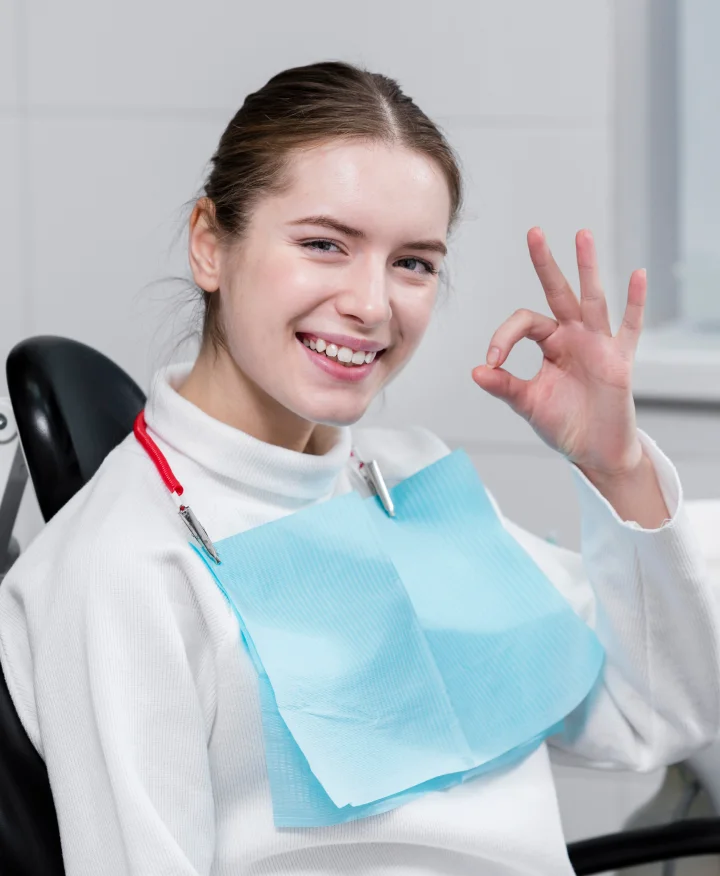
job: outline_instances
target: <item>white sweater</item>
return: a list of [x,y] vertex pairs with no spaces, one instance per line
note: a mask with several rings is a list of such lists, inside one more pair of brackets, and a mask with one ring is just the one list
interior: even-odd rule
[[[273,825],[255,673],[240,641],[237,622],[204,564],[188,546],[188,534],[152,462],[131,435],[106,461],[97,475],[48,525],[0,586],[0,660],[16,707],[28,734],[47,764],[58,814],[67,876],[244,876],[248,874],[344,874],[348,876],[570,874],[548,754],[602,766],[645,770],[683,758],[717,734],[720,711],[718,628],[701,559],[685,516],[676,470],[646,438],[673,520],[652,532],[623,521],[579,473],[576,479],[583,524],[583,557],[544,542],[508,522],[507,527],[581,615],[594,625],[608,653],[605,680],[582,729],[539,749],[516,768],[425,796],[391,812],[330,828],[278,830]],[[181,371],[158,382],[147,411],[148,424],[211,537],[218,540],[349,490],[357,483],[347,468],[351,431],[342,429],[338,445],[323,458],[304,455],[262,443],[207,416],[171,389]],[[388,482],[396,482],[448,452],[443,444],[425,431],[359,430],[352,436],[362,455],[378,458]]]

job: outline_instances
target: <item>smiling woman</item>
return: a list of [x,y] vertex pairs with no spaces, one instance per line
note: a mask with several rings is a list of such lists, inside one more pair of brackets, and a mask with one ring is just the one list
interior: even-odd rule
[[[542,541],[501,517],[466,458],[423,430],[354,429],[375,395],[409,362],[430,321],[449,233],[461,207],[458,164],[440,131],[392,80],[338,62],[284,71],[246,100],[223,135],[189,224],[189,261],[206,306],[203,340],[197,360],[159,374],[135,431],[11,569],[0,590],[0,663],[22,723],[48,766],[68,876],[351,874],[571,876],[548,759],[558,755],[591,765],[645,770],[681,760],[718,734],[720,640],[707,579],[688,525],[676,470],[635,422],[630,375],[647,291],[644,271],[631,275],[624,324],[613,337],[590,232],[577,234],[579,297],[563,277],[539,228],[528,232],[528,247],[550,312],[518,311],[499,326],[472,377],[481,388],[506,402],[574,466],[584,537],[582,557]],[[540,345],[544,363],[532,381],[519,380],[502,367],[515,344],[526,338]]]
[[[204,192],[190,219],[190,256],[194,277],[205,298],[204,350],[180,393],[212,414],[270,442],[304,449],[324,432],[316,424],[345,424],[357,421],[377,393],[411,356],[425,331],[432,312],[448,232],[461,206],[461,181],[456,159],[440,131],[391,79],[343,65],[321,64],[279,74],[243,104],[221,139]],[[316,336],[330,345],[324,357],[307,355],[301,339]],[[277,434],[268,433],[264,412],[271,399],[282,404],[276,411]],[[339,362],[352,363],[353,353],[383,352],[354,370],[338,367]],[[226,385],[221,391],[213,375],[222,361],[239,367],[224,369]],[[241,385],[245,404],[227,410],[227,401]],[[238,332],[239,325],[254,325],[252,333]]]

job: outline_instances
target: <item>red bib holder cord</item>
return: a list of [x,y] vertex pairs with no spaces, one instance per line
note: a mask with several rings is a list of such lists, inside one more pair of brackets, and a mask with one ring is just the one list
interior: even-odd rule
[[[171,494],[180,498],[185,490],[175,476],[166,458],[155,442],[148,434],[144,411],[140,411],[134,422],[133,431],[136,438],[155,465],[161,478]],[[220,558],[205,529],[187,504],[179,503],[178,509],[181,517],[195,540],[209,555],[216,563],[220,564]]]
[[[175,476],[166,458],[158,446],[148,433],[144,410],[136,416],[133,427],[133,433],[154,464],[163,482],[173,496],[179,500],[184,492],[184,488]],[[351,462],[362,479],[379,498],[387,514],[391,517],[395,516],[394,504],[379,467],[375,459],[365,463],[351,450]],[[188,505],[178,502],[179,514],[196,541],[216,563],[220,564],[220,558],[206,531]]]

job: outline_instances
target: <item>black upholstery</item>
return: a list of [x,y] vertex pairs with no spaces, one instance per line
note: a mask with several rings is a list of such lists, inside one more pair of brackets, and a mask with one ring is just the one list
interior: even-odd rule
[[[49,520],[93,475],[109,452],[131,432],[134,418],[145,403],[145,396],[132,379],[108,358],[84,344],[58,337],[36,337],[17,344],[7,359],[8,387],[29,472],[44,519]],[[26,734],[10,698],[4,676],[0,670],[0,876],[60,876],[64,873],[57,821],[46,767]]]
[[0,670],[0,875],[5,876],[60,876],[64,873],[57,820],[45,765],[28,738],[15,710],[7,688],[4,676]]
[[43,516],[47,521],[91,478],[109,452],[131,431],[134,418],[146,401],[143,392],[128,375],[103,354],[79,342],[59,337],[42,336],[23,341],[12,350],[7,361],[7,378],[9,391],[28,468]]
[[577,842],[568,847],[570,859],[577,876],[586,876],[665,861],[702,856],[720,855],[720,819],[716,817],[692,819],[660,826],[638,829]]
[[[82,344],[61,338],[37,337],[15,346],[7,361],[8,384],[24,453],[43,515],[48,521],[93,475],[107,454],[131,431],[134,418],[146,401],[142,391],[126,374],[103,355]],[[64,874],[57,823],[46,768],[22,727],[0,671],[0,876],[60,876]],[[568,846],[569,856],[578,874],[592,874],[678,857],[720,854],[720,820],[715,817],[591,839]]]

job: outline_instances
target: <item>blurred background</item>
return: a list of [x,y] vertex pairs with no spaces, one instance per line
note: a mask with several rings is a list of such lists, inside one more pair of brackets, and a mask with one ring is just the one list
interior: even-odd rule
[[[391,424],[421,423],[469,452],[508,516],[545,537],[575,548],[579,534],[571,474],[506,407],[483,394],[469,379],[495,327],[517,307],[543,308],[543,296],[527,257],[524,234],[535,223],[544,227],[561,265],[574,280],[574,233],[584,226],[594,230],[614,321],[621,315],[630,270],[647,266],[650,279],[648,324],[637,363],[636,386],[642,424],[677,463],[689,497],[720,497],[720,79],[720,4],[715,0],[381,0],[352,4],[333,2],[182,0],[0,0],[0,360],[23,337],[44,333],[73,337],[106,352],[146,389],[153,371],[173,358],[191,358],[194,343],[182,343],[195,319],[187,278],[184,223],[219,135],[246,95],[284,67],[325,59],[345,59],[393,76],[444,129],[463,162],[467,188],[465,215],[452,241],[446,290],[427,339],[417,358],[368,415],[369,421]],[[617,829],[658,788],[663,776],[612,776],[560,769],[561,802],[569,839]],[[16,535],[26,546],[43,523],[28,487]],[[517,373],[529,376],[539,359],[529,343],[510,360]]]

